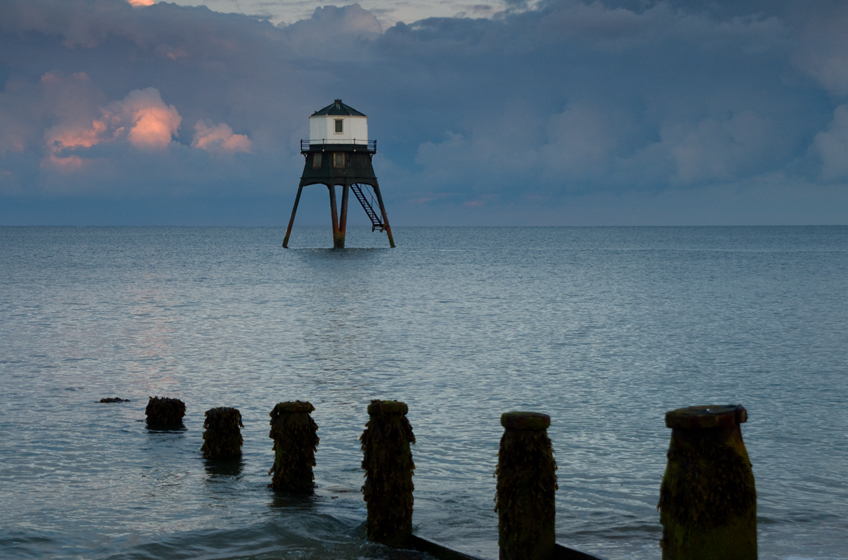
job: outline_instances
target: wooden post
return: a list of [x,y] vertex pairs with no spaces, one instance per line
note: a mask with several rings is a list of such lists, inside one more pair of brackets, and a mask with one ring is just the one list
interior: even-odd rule
[[285,490],[299,492],[312,493],[314,488],[314,478],[312,467],[316,465],[314,454],[320,439],[316,433],[318,428],[309,413],[315,410],[309,402],[294,401],[278,403],[271,412],[271,430],[269,435],[274,441],[275,462],[269,474],[273,474],[272,485],[275,490]]
[[283,248],[287,248],[288,243],[295,218],[296,213],[301,195],[303,187],[301,184],[298,189],[292,212],[290,220],[284,240],[282,246]]
[[145,411],[147,424],[149,427],[158,428],[171,428],[183,426],[183,417],[185,416],[186,406],[180,399],[153,396],[155,397],[149,397],[149,401]]
[[239,410],[235,408],[223,407],[217,407],[206,411],[204,423],[203,443],[201,451],[206,459],[213,459],[238,457],[242,455],[243,438],[240,431],[243,427],[242,418]]
[[362,490],[367,506],[367,519],[366,523],[367,537],[371,540],[395,547],[402,547],[407,544],[412,533],[413,493],[414,486],[412,480],[414,465],[409,444],[415,444],[415,437],[406,415],[409,409],[404,402],[372,400],[368,408],[369,420],[360,439],[363,456],[362,467],[366,472],[366,480]]
[[511,412],[501,415],[501,423],[505,430],[500,443],[496,473],[497,479],[496,509],[499,519],[498,527],[500,560],[547,560],[552,557],[555,547],[555,492],[558,488],[555,472],[557,468],[552,449],[546,430],[550,425],[549,415],[530,412]]
[[684,408],[668,412],[665,417],[666,426],[672,429],[667,465],[660,489],[659,511],[664,533],[661,542],[663,560],[757,560],[756,490],[750,461],[741,435],[740,424],[747,421],[747,411],[740,405],[709,405]]

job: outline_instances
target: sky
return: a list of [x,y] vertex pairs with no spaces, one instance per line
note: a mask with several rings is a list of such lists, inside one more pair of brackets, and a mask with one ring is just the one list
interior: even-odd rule
[[[490,3],[462,2],[455,0],[364,0],[358,5],[376,17],[383,28],[387,29],[399,22],[412,23],[419,20],[435,17],[490,17],[509,8],[516,4],[503,1]],[[186,6],[206,6],[212,10],[224,13],[238,13],[266,19],[275,24],[288,25],[312,16],[316,8],[326,4],[309,0],[280,1],[276,0],[179,0],[176,4]],[[139,5],[151,5],[156,0],[134,0]]]
[[[308,137],[308,116],[338,98],[368,116],[369,134],[379,142],[374,164],[392,226],[535,225],[795,225],[848,224],[848,3],[837,0],[700,1],[676,0],[509,0],[488,4],[378,0],[344,5],[266,0],[180,0],[179,4],[147,0],[3,0],[0,4],[0,225],[286,225],[304,164],[299,141]],[[329,200],[325,186],[306,187],[296,225],[329,225]],[[352,206],[349,224],[368,224],[365,214]]]

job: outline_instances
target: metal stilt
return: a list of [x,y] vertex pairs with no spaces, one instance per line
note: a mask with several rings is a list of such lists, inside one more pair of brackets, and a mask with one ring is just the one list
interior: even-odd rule
[[338,232],[335,236],[334,241],[334,247],[337,248],[343,249],[345,245],[346,226],[348,206],[349,189],[349,185],[344,185],[343,188],[341,208],[340,210]]
[[283,248],[287,248],[287,245],[289,240],[300,198],[303,187],[301,184],[298,189],[291,216],[290,221],[288,225],[287,231],[282,245]]
[[387,215],[379,187],[375,184],[372,186],[376,195],[382,216],[384,227],[387,233],[388,239],[390,243],[390,248],[395,248],[395,244],[393,238],[390,226],[388,220]]
[[330,186],[329,189],[331,213],[334,248],[339,248],[343,248],[343,237],[341,240],[342,245],[339,247],[339,224],[336,197],[335,186]]

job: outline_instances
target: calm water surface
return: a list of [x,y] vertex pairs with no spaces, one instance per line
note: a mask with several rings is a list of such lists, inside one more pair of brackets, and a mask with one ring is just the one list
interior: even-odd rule
[[[395,250],[388,249],[385,236],[353,228],[345,251],[330,250],[329,228],[295,228],[289,251],[279,248],[285,230],[270,228],[0,228],[0,556],[7,558],[423,558],[396,553],[364,541],[360,436],[371,398],[403,399],[417,438],[414,521],[417,533],[483,558],[497,558],[497,520],[493,505],[500,413],[518,409],[547,412],[558,465],[557,540],[610,559],[659,559],[660,527],[655,509],[670,435],[662,420],[666,410],[694,404],[743,403],[750,413],[743,433],[757,479],[760,558],[848,559],[848,227],[778,228],[397,228]],[[276,402],[297,399],[312,401],[321,439],[316,459],[316,497],[300,500],[268,489],[273,458],[267,415]],[[216,406],[237,406],[244,416],[244,457],[235,463],[207,463],[201,456],[203,411]],[[188,405],[184,431],[149,431],[142,422],[148,395],[179,397]],[[113,395],[132,401],[109,405],[94,402]]]

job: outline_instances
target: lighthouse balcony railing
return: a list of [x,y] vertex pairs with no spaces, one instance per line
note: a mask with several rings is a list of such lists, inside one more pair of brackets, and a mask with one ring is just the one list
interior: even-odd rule
[[301,153],[319,150],[323,150],[335,148],[344,150],[361,151],[372,153],[376,153],[376,140],[352,139],[317,139],[301,140]]

